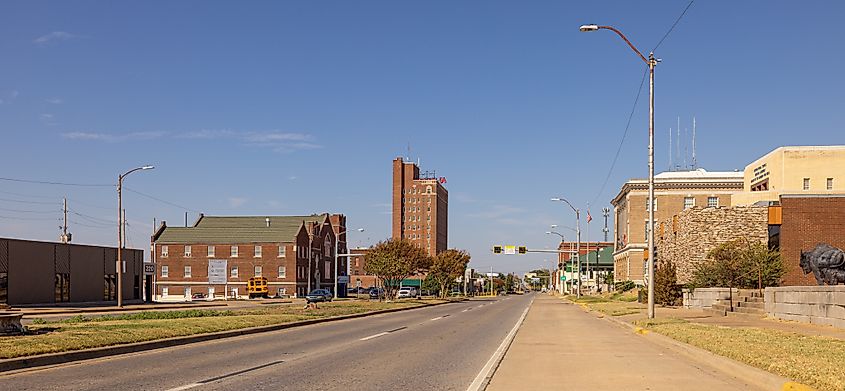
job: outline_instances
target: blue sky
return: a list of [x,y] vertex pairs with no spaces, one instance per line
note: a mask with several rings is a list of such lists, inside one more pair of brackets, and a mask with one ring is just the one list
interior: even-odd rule
[[[3,135],[0,177],[88,184],[115,184],[118,173],[149,162],[158,168],[129,176],[125,186],[169,203],[126,192],[130,245],[146,248],[154,219],[183,224],[185,210],[215,214],[298,214],[327,211],[346,213],[351,228],[364,227],[367,232],[351,235],[352,245],[368,245],[390,235],[390,160],[406,154],[447,179],[450,193],[449,246],[470,250],[477,268],[522,272],[545,265],[543,255],[492,257],[491,244],[523,244],[533,248],[554,248],[557,239],[543,234],[551,223],[574,225],[574,214],[548,198],[562,195],[583,208],[592,201],[591,240],[601,237],[600,213],[627,178],[646,176],[647,84],[608,185],[601,191],[645,70],[642,63],[612,32],[579,33],[582,23],[610,24],[622,30],[645,53],[654,47],[686,6],[687,1],[619,2],[396,1],[278,2],[58,2],[22,1],[0,3],[0,129]],[[682,128],[691,128],[693,114],[696,118],[698,164],[710,170],[737,170],[779,145],[842,145],[845,54],[840,24],[845,8],[840,2],[768,2],[698,1],[655,53],[663,61],[656,70],[656,169],[667,168],[668,132],[680,115]],[[116,196],[114,188],[47,185],[0,181],[0,236],[56,241],[61,196],[69,197],[74,242],[115,245]]]

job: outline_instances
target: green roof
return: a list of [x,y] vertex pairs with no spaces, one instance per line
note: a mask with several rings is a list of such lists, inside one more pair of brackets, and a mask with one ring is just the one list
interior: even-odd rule
[[[201,216],[193,227],[165,227],[156,239],[156,243],[165,244],[189,244],[193,243],[224,244],[280,242],[293,242],[303,222],[321,222],[328,216],[324,215],[296,216]],[[267,227],[266,218],[270,218],[270,226]]]
[[588,260],[590,265],[597,265],[600,267],[608,267],[612,268],[614,266],[613,255],[613,247],[603,247],[596,251],[592,251],[587,254],[586,257],[582,258],[582,267]]

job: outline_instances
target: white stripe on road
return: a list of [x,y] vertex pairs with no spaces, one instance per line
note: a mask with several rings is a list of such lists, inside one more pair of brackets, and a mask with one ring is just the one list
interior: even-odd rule
[[360,341],[364,341],[368,340],[382,336],[389,334],[389,332],[383,332],[376,334],[366,337],[360,339]]
[[465,309],[461,312],[466,312],[470,310],[471,310],[471,308],[467,308]]
[[485,389],[502,359],[507,351],[517,332],[524,320],[534,300],[533,296],[531,301],[522,314],[514,326],[488,361],[478,374],[466,391],[477,391]]
[[197,387],[203,385],[200,383],[192,383],[190,384],[185,385],[178,387],[169,389],[166,391],[181,391]]
[[434,321],[444,318],[442,317],[444,316],[439,316],[441,317],[436,317],[429,320]]

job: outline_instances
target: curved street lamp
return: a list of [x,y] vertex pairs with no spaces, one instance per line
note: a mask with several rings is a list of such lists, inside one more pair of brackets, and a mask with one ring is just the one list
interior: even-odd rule
[[156,168],[151,165],[146,165],[132,169],[120,175],[118,179],[118,185],[117,189],[118,195],[118,236],[117,259],[117,263],[116,267],[117,271],[117,306],[121,309],[123,305],[122,298],[122,277],[123,265],[122,260],[123,238],[122,196],[122,187],[123,179],[130,174],[136,171],[143,170],[150,170]]
[[649,215],[648,220],[648,256],[647,271],[649,280],[648,287],[648,318],[654,318],[655,314],[654,305],[654,234],[654,214],[653,210],[654,202],[654,68],[660,60],[655,58],[653,51],[647,58],[617,29],[611,26],[604,26],[593,24],[580,25],[580,32],[586,32],[597,31],[601,29],[609,30],[614,32],[625,41],[628,45],[645,63],[648,67],[649,71],[649,136],[648,159],[649,174],[648,179],[648,211]]
[[577,268],[572,268],[575,270],[578,277],[578,281],[576,291],[576,297],[580,299],[581,284],[580,261],[580,210],[576,208],[567,200],[561,197],[555,197],[550,199],[551,201],[556,202],[563,202],[571,208],[575,212],[576,216],[576,250]]

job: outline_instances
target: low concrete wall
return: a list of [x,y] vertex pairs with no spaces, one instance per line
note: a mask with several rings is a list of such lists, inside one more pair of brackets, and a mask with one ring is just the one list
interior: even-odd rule
[[764,288],[765,310],[768,316],[775,318],[845,328],[845,286],[795,286]]
[[[697,288],[692,291],[688,289],[683,289],[683,306],[686,308],[698,309],[711,308],[713,304],[720,300],[728,300],[729,296],[729,288]],[[733,288],[733,295],[735,298],[738,294],[738,289]]]

